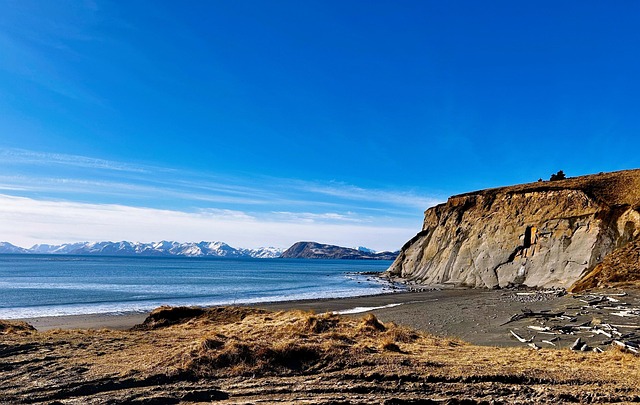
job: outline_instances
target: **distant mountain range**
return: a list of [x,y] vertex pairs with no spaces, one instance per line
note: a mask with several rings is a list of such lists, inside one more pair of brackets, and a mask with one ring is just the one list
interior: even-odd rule
[[84,242],[60,244],[61,245],[38,244],[28,248],[19,247],[7,242],[0,242],[0,254],[52,254],[85,255],[128,256],[156,256],[160,257],[173,256],[188,257],[269,258],[342,259],[365,259],[394,260],[399,252],[379,252],[363,247],[349,248],[312,242],[297,242],[287,250],[273,247],[266,247],[255,249],[234,248],[223,242],[215,242],[183,243],[172,241],[165,241],[146,243],[122,241],[118,242]]
[[358,249],[348,248],[332,245],[322,244],[315,242],[298,242],[282,253],[280,257],[285,258],[325,259],[334,259],[389,260],[395,260],[399,252],[376,252],[366,248],[360,247]]
[[27,254],[54,254],[132,256],[173,256],[196,257],[220,257],[237,258],[241,257],[264,258],[278,258],[284,249],[269,247],[254,249],[236,249],[223,242],[216,242],[182,243],[171,241],[164,241],[148,243],[122,241],[120,242],[82,242],[57,245],[39,244],[27,249],[15,246],[6,242],[0,242],[0,253]]

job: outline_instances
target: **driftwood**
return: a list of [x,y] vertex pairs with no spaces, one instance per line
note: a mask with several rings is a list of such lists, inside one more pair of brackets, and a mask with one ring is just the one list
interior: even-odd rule
[[532,343],[535,336],[529,339],[525,339],[517,334],[511,330],[510,331],[510,332],[516,339],[522,343]]
[[609,338],[612,338],[613,334],[605,331],[601,329],[594,327],[592,330],[593,332],[597,334],[601,334]]
[[[631,353],[640,354],[640,325],[632,321],[620,325],[603,322],[600,316],[604,316],[607,321],[611,319],[612,315],[627,318],[640,317],[640,308],[629,303],[621,301],[620,297],[625,297],[627,293],[594,295],[574,295],[574,298],[585,304],[579,307],[565,307],[569,309],[576,309],[576,313],[554,312],[547,310],[536,312],[524,308],[521,313],[513,315],[504,325],[516,321],[526,319],[535,319],[536,321],[525,327],[542,336],[535,342],[535,335],[528,339],[510,330],[511,335],[520,342],[538,350],[541,344],[557,347],[560,335],[575,335],[575,340],[570,346],[571,350],[578,351],[592,351],[598,353],[603,352],[606,346],[615,345]],[[531,295],[534,293],[527,292],[516,295]]]
[[503,326],[511,322],[527,318],[541,318],[547,320],[552,318],[556,318],[564,315],[564,312],[555,313],[547,312],[534,312],[527,309],[522,309],[522,313],[513,315],[508,321],[499,326]]
[[614,315],[622,317],[636,317],[640,316],[640,310],[636,309],[625,309],[618,312],[612,312],[611,315]]
[[584,344],[584,342],[582,342],[581,338],[577,338],[574,342],[570,347],[571,350],[580,350]]
[[638,347],[636,347],[632,346],[627,343],[623,342],[619,340],[614,340],[613,343],[618,346],[635,354],[637,354],[640,352],[639,351]]
[[583,299],[579,299],[579,301],[583,302],[590,306],[593,306],[600,303],[607,301],[606,297],[602,296],[600,297],[589,298]]
[[545,332],[550,331],[550,328],[545,326],[543,327],[541,326],[529,325],[528,328],[534,330],[538,332]]

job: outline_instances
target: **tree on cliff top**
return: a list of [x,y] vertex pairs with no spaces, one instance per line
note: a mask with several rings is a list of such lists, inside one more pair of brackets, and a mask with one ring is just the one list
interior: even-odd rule
[[550,178],[550,182],[551,181],[563,180],[567,178],[566,177],[565,173],[561,170],[556,173],[557,174],[552,174]]

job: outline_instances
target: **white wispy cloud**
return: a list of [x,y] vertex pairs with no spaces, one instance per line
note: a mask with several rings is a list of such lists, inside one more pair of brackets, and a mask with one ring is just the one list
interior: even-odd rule
[[414,207],[425,209],[442,202],[442,199],[420,195],[415,193],[403,191],[392,191],[376,189],[368,189],[341,183],[334,183],[326,185],[315,183],[301,183],[300,188],[310,192],[343,198],[349,200],[367,201]]
[[50,178],[23,176],[0,176],[0,188],[9,191],[53,192],[60,194],[69,193],[97,196],[118,196],[131,198],[142,197],[147,198],[151,196],[156,199],[160,197],[178,199],[186,201],[198,201],[212,203],[237,204],[251,205],[264,204],[265,200],[260,198],[211,193],[201,193],[173,188],[168,185],[163,187],[152,185],[121,182],[66,178]]
[[[125,195],[130,197],[163,196],[185,201],[198,201],[211,203],[281,205],[342,207],[341,211],[364,209],[371,211],[379,209],[363,202],[389,206],[381,209],[398,213],[406,207],[419,212],[444,200],[409,191],[384,190],[367,188],[337,182],[323,183],[292,179],[273,178],[264,176],[239,177],[223,176],[208,173],[188,171],[150,165],[129,163],[68,154],[49,153],[20,149],[0,149],[0,167],[9,165],[36,166],[55,169],[55,167],[87,168],[97,171],[97,175],[74,170],[75,177],[46,177],[41,175],[15,176],[0,175],[0,180],[6,189],[78,193],[104,195]],[[104,180],[115,177],[118,181]],[[70,176],[67,171],[63,176]]]
[[327,222],[325,221],[336,222],[344,222],[361,223],[366,222],[364,218],[362,218],[355,214],[350,212],[344,214],[331,212],[327,213],[292,212],[281,211],[272,212],[278,218],[287,221],[298,221],[310,223]]
[[114,171],[120,171],[142,173],[148,173],[154,170],[160,170],[156,167],[147,167],[109,160],[100,159],[77,155],[40,152],[22,149],[12,148],[0,149],[0,158],[5,165],[9,163],[18,164],[43,165],[47,166],[56,165],[69,166]]
[[59,243],[79,241],[126,240],[146,242],[164,239],[182,241],[221,240],[239,247],[256,247],[270,245],[287,247],[299,240],[315,240],[326,243],[350,246],[357,243],[379,250],[396,250],[409,238],[415,234],[414,226],[389,226],[370,224],[357,224],[340,222],[293,222],[276,218],[266,218],[258,220],[251,215],[240,212],[209,211],[191,212],[134,207],[114,204],[91,204],[18,197],[0,194],[0,234],[11,242],[26,247],[38,243]]
[[420,229],[423,210],[441,201],[415,192],[373,189],[335,182],[326,183],[262,176],[235,177],[72,155],[16,149],[0,149],[0,189],[4,195],[0,200],[0,235],[12,242],[33,243],[54,243],[89,240],[120,239],[146,241],[173,239],[182,241],[201,240],[221,240],[243,247],[274,245],[285,247],[299,240],[312,240],[349,246],[360,244],[379,250],[396,249]]

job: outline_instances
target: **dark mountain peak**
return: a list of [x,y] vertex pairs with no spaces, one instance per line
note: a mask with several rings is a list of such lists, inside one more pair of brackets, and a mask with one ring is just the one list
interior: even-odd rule
[[281,255],[282,258],[294,258],[317,259],[360,259],[395,260],[397,253],[386,252],[376,253],[358,250],[356,249],[308,241],[301,241],[294,244]]

